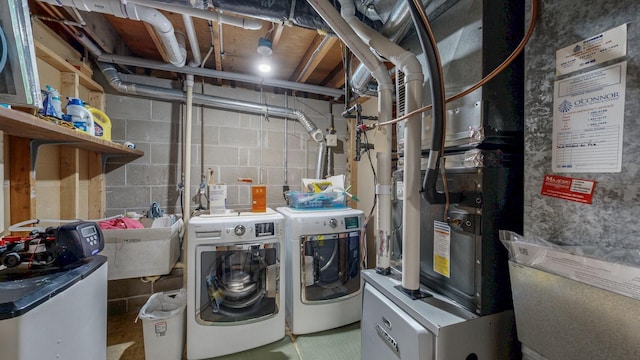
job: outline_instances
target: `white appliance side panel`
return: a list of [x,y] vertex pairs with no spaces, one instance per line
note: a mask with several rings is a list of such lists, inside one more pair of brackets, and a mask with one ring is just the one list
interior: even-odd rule
[[363,294],[363,309],[361,325],[361,360],[390,360],[394,359],[415,360],[434,360],[434,335],[423,327],[373,287],[365,283]]
[[106,360],[107,326],[107,262],[87,277],[28,312],[20,316],[6,320],[0,321],[0,346],[2,359],[9,360],[52,359],[81,360]]

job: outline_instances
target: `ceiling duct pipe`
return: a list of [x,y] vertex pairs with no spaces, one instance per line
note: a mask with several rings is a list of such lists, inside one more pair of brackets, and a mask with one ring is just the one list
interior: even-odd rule
[[134,4],[130,2],[122,3],[117,0],[39,0],[39,1],[58,6],[67,6],[89,12],[94,11],[100,13],[113,15],[113,16],[146,22],[154,28],[162,42],[169,62],[178,67],[184,66],[186,61],[186,49],[180,46],[176,37],[172,23],[161,13],[158,10],[143,6]]
[[[198,67],[185,67],[179,68],[175,66],[161,62],[126,56],[112,54],[102,53],[96,57],[102,62],[115,63],[120,65],[137,66],[152,69],[201,76],[208,78],[216,78],[262,85],[278,87],[289,90],[295,91],[299,91],[339,98],[343,95],[343,90],[327,87],[282,80],[265,78],[226,71],[221,71]],[[87,40],[86,37],[79,39],[83,42]]]
[[[326,145],[323,133],[311,120],[307,115],[298,110],[252,102],[225,98],[210,95],[200,94],[193,94],[193,104],[213,107],[228,110],[232,110],[282,118],[286,119],[291,118],[296,119],[304,128],[311,137],[318,145],[318,161],[316,169],[316,178],[321,178],[324,170],[325,155]],[[184,103],[188,99],[185,91],[169,89],[147,85],[126,82],[121,79],[114,65],[101,62],[98,62],[100,69],[106,78],[110,86],[116,90],[123,93],[153,98],[168,101]]]
[[233,16],[221,13],[211,8],[206,9],[205,5],[201,3],[192,5],[188,3],[184,5],[179,5],[172,2],[165,2],[157,0],[126,0],[129,2],[157,9],[168,11],[206,20],[208,20],[241,28],[248,30],[260,30],[262,27],[262,21]]
[[[418,289],[419,285],[419,266],[420,210],[420,150],[422,129],[421,116],[417,115],[407,120],[405,128],[405,168],[403,174],[404,187],[403,212],[403,235],[402,240],[403,250],[407,252],[403,258],[403,288]],[[362,40],[383,57],[390,61],[405,74],[406,102],[406,113],[410,112],[421,106],[424,77],[422,67],[415,54],[404,49],[366,25],[356,18],[353,0],[340,0],[342,16]],[[386,253],[381,253],[378,258],[380,262],[377,266],[378,272],[385,273],[390,272],[389,243],[391,228],[390,222],[391,216],[390,175],[388,179],[379,177],[380,187],[386,187],[379,195],[381,200],[379,206],[379,222],[385,228],[378,228],[377,233],[381,242],[377,246],[377,252],[384,248]],[[386,151],[391,153],[391,132],[388,128],[387,147]],[[390,155],[387,163],[382,164],[387,170],[391,168]]]
[[103,53],[90,39],[81,33],[77,33],[77,38],[89,52],[95,56],[99,62],[112,63],[123,65],[142,67],[152,69],[211,78],[215,78],[283,88],[288,90],[305,92],[338,98],[343,95],[343,91],[340,89],[281,80],[265,78],[249,75],[225,71],[221,71],[199,67],[184,67],[180,68],[163,62],[144,59],[140,58]]

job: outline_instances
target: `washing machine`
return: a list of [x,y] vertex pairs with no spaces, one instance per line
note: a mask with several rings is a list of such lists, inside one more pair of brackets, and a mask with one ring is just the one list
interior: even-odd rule
[[361,228],[363,224],[363,211],[347,208],[312,210],[281,207],[276,210],[285,217],[285,265],[286,321],[290,331],[294,334],[306,334],[336,328],[356,322],[361,319],[361,296],[362,280],[360,275],[361,253],[360,248]]
[[281,256],[283,245],[284,217],[268,207],[266,212],[238,212],[220,215],[202,215],[191,218],[188,225],[187,266],[187,359],[205,359],[238,352],[265,345],[282,339],[285,334],[284,291],[284,269],[281,265]]

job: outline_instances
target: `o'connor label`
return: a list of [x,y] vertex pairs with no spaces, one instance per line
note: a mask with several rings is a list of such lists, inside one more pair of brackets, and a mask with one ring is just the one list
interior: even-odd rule
[[591,204],[596,181],[551,175],[545,175],[541,193],[543,195],[568,200],[587,204]]
[[563,48],[556,51],[556,75],[561,75],[606,62],[606,61],[620,57],[625,56],[627,52],[626,44],[627,40],[627,24],[623,24],[615,28]]

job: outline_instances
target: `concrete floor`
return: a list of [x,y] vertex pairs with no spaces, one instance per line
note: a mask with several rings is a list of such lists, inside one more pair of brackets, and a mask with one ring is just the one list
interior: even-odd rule
[[[216,358],[218,360],[290,360],[352,360],[360,358],[360,333],[359,322],[343,327],[318,333],[295,336],[287,332],[287,336],[280,341],[258,348],[238,353]],[[142,320],[135,321],[137,313],[128,312],[124,314],[109,316],[107,320],[107,360],[145,360],[144,338]],[[187,358],[183,354],[183,359]]]

